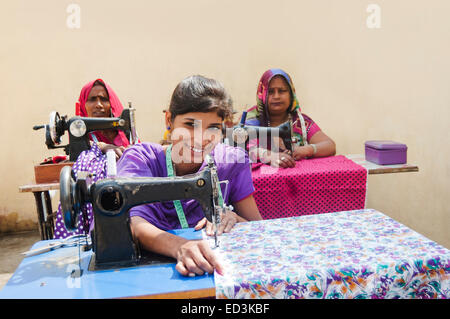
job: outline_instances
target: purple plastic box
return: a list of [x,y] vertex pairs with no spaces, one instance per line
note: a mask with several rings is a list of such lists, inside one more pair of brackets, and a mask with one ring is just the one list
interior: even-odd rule
[[368,161],[373,162],[380,165],[403,164],[407,163],[407,146],[404,144],[392,141],[376,140],[371,141],[365,141],[365,159]]

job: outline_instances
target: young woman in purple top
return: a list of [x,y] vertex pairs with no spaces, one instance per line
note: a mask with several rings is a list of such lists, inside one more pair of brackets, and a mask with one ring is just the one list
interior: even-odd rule
[[[123,177],[152,177],[181,176],[198,172],[205,167],[204,157],[210,153],[216,163],[219,180],[229,180],[227,192],[221,184],[224,203],[234,206],[234,211],[228,211],[223,215],[218,234],[229,232],[235,223],[245,221],[262,219],[252,194],[254,190],[248,157],[243,150],[220,143],[222,135],[222,123],[232,110],[231,100],[223,87],[218,81],[200,76],[191,76],[179,83],[173,92],[169,109],[165,114],[166,125],[169,131],[171,144],[162,146],[154,143],[140,143],[126,150],[117,164],[117,175]],[[152,203],[135,207],[130,210],[131,224],[133,235],[144,249],[172,257],[177,259],[176,269],[183,275],[195,276],[216,271],[224,273],[208,243],[202,240],[188,240],[165,231],[167,230],[192,227],[198,230],[205,227],[207,235],[212,235],[212,226],[206,219],[198,202],[192,199],[175,202]]]

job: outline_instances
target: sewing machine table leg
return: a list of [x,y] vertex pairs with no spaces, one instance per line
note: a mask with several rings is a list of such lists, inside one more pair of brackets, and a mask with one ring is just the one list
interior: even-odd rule
[[42,239],[43,240],[53,239],[54,226],[52,208],[51,203],[51,199],[48,191],[38,191],[33,193],[35,198],[37,210],[39,231]]

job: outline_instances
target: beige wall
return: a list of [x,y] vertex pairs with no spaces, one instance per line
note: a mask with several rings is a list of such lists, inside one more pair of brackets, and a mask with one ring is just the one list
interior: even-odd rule
[[[450,68],[450,2],[446,0],[399,0],[393,1],[371,0],[290,0],[280,1],[258,0],[121,1],[45,0],[39,1],[13,1],[2,3],[0,13],[0,97],[3,150],[0,162],[0,224],[3,231],[30,227],[30,222],[36,221],[33,195],[29,193],[18,193],[18,186],[34,181],[33,166],[46,156],[60,153],[46,149],[42,132],[32,132],[32,125],[47,123],[50,111],[56,110],[61,114],[74,115],[74,103],[83,84],[98,77],[105,79],[115,90],[123,102],[132,101],[137,110],[137,125],[142,140],[159,141],[163,131],[162,109],[167,105],[175,85],[187,75],[200,74],[221,80],[232,94],[237,111],[253,104],[258,78],[269,67],[281,67],[291,74],[304,110],[336,141],[338,154],[362,153],[364,141],[370,139],[392,139],[408,144],[408,161],[419,165],[420,172],[369,177],[368,206],[379,210],[450,249],[450,209],[448,205],[450,178],[449,150],[450,98],[449,82]],[[66,8],[71,3],[78,3],[81,9],[81,28],[68,29]],[[369,30],[365,21],[371,13],[365,11],[371,2],[381,7],[381,28]]]

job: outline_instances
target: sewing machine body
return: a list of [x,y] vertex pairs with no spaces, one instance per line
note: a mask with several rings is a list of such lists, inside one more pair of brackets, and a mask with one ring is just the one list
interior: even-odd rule
[[[77,116],[67,119],[67,116],[60,117],[57,112],[50,113],[50,120],[48,125],[34,126],[35,130],[45,127],[45,143],[48,149],[60,148],[64,148],[65,153],[70,156],[70,161],[76,161],[79,155],[82,151],[90,149],[89,133],[94,131],[116,129],[123,131],[132,145],[137,141],[135,125],[135,109],[130,107],[123,110],[120,117],[103,118],[87,117],[81,117]],[[66,131],[68,131],[69,137],[69,144],[64,146],[59,146],[62,137]]]
[[208,167],[196,174],[179,177],[106,178],[91,184],[88,172],[78,172],[78,178],[75,182],[71,175],[71,167],[62,169],[60,179],[61,203],[64,222],[68,230],[75,230],[77,219],[81,212],[81,207],[86,203],[92,203],[94,218],[94,229],[91,234],[92,240],[93,257],[90,266],[92,270],[119,268],[139,265],[143,263],[148,264],[173,262],[173,259],[163,256],[142,251],[134,241],[131,232],[129,210],[134,206],[157,202],[187,199],[196,199],[202,207],[205,217],[210,221],[216,220],[218,212],[214,199],[215,189],[218,185],[213,185],[211,173],[212,169]]
[[[245,123],[247,112],[243,112],[241,119],[239,124],[231,128],[224,128],[224,136],[227,141],[228,139],[228,144],[232,146],[238,146],[248,151],[248,142],[254,139],[258,139],[259,143],[259,147],[268,148],[270,147],[277,152],[280,150],[276,146],[279,144],[277,140],[279,138],[282,140],[286,148],[290,151],[292,151],[292,143],[296,142],[292,132],[292,124],[290,120],[276,127],[255,126],[245,125]],[[269,139],[271,143],[268,143]]]

